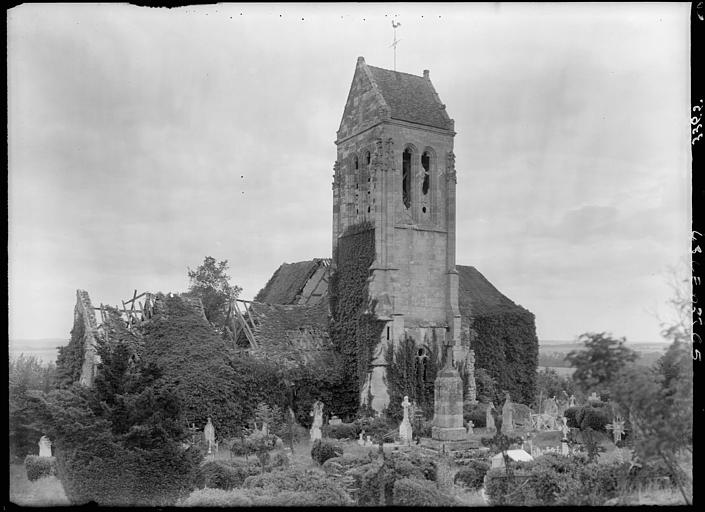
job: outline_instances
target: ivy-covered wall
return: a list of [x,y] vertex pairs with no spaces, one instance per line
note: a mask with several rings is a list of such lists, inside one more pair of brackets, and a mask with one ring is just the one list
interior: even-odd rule
[[513,401],[529,405],[534,402],[536,374],[538,362],[538,341],[535,328],[534,315],[526,310],[514,308],[486,316],[480,316],[472,319],[471,327],[478,333],[471,342],[471,347],[475,352],[475,367],[485,369],[496,381],[501,390],[509,392]]
[[418,348],[413,338],[407,336],[396,348],[392,345],[388,346],[386,354],[387,368],[387,383],[390,400],[387,412],[388,417],[400,421],[403,416],[403,410],[401,404],[405,396],[423,410],[427,419],[433,418],[434,404],[434,384],[438,369],[443,364],[437,360],[439,356],[437,343],[431,344],[429,356],[421,360],[418,356]]
[[335,269],[331,276],[329,287],[330,304],[332,316],[331,335],[335,348],[343,357],[344,381],[347,385],[345,402],[359,404],[359,393],[369,371],[373,350],[380,341],[384,323],[377,320],[374,314],[374,304],[369,304],[367,281],[370,275],[370,268],[375,258],[375,250],[374,227],[368,221],[348,227],[338,242],[334,257]]

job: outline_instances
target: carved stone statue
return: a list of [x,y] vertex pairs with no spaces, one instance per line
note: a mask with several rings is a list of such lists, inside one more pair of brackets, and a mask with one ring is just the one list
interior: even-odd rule
[[514,431],[513,418],[513,405],[511,401],[509,393],[507,391],[505,402],[502,409],[502,424],[501,431],[505,434],[510,433]]
[[409,417],[409,409],[412,405],[409,401],[406,395],[402,403],[403,411],[403,419],[399,429],[400,440],[402,444],[410,445],[412,440],[412,428]]
[[207,422],[204,428],[204,437],[206,442],[208,446],[208,454],[212,454],[212,449],[215,445],[215,430],[210,417],[208,417]]
[[313,405],[310,415],[313,416],[313,422],[312,427],[310,432],[311,442],[322,438],[321,428],[323,424],[323,404],[320,400],[316,400]]
[[39,448],[39,457],[52,457],[51,447],[52,443],[47,436],[42,436],[38,442]]
[[486,411],[486,428],[487,432],[492,432],[492,433],[496,432],[496,428],[492,411],[494,410],[494,406],[493,402],[490,402],[489,406]]

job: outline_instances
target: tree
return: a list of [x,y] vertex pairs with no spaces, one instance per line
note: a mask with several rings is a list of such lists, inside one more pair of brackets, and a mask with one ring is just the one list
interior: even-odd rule
[[189,294],[201,299],[206,317],[213,325],[220,327],[224,325],[227,317],[229,307],[242,290],[239,286],[229,284],[230,276],[226,273],[229,268],[227,260],[217,262],[213,257],[207,256],[202,264],[194,270],[188,268],[188,276],[190,280]]
[[593,391],[599,393],[608,393],[611,384],[618,374],[627,364],[636,360],[638,356],[636,352],[625,346],[626,338],[615,339],[608,333],[586,333],[579,336],[578,341],[584,344],[584,349],[571,351],[566,355],[566,359],[575,370],[572,377],[574,382],[586,393]]
[[554,396],[562,398],[564,393],[569,396],[575,394],[575,382],[568,378],[560,375],[553,368],[543,368],[537,373],[536,386],[536,400],[549,398]]
[[37,443],[43,432],[34,425],[36,409],[30,397],[33,392],[38,391],[46,393],[53,388],[56,375],[56,366],[52,363],[45,365],[35,356],[26,357],[22,354],[16,358],[9,360],[9,434],[10,452],[13,457],[24,458],[25,454],[37,454]]

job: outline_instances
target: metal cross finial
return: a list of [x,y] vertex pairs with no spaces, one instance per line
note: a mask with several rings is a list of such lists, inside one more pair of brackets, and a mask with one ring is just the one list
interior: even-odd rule
[[396,40],[396,29],[402,24],[393,20],[392,19],[392,24],[394,31],[394,40],[391,46],[394,50],[394,71],[396,71],[396,49],[397,45],[400,40]]

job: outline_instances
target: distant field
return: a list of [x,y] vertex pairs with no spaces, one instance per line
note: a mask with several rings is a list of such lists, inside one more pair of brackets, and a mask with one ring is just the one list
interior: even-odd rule
[[[565,370],[570,370],[569,364],[565,360],[565,356],[571,351],[580,349],[582,346],[576,343],[557,341],[541,341],[539,345],[539,367],[551,367],[555,369],[561,368]],[[628,342],[627,346],[638,353],[640,358],[638,362],[643,365],[650,366],[660,357],[668,346],[668,343],[662,342],[636,342],[632,343]]]

